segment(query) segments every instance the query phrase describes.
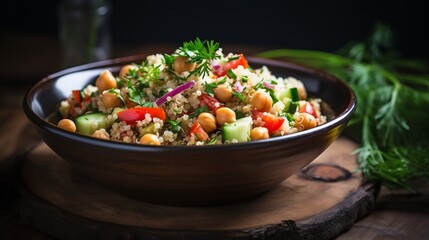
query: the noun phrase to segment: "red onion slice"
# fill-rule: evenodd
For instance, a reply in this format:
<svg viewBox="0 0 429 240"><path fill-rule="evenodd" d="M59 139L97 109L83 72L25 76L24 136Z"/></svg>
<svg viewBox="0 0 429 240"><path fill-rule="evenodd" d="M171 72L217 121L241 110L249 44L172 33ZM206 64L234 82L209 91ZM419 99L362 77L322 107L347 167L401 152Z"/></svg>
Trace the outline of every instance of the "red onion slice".
<svg viewBox="0 0 429 240"><path fill-rule="evenodd" d="M178 94L194 86L195 85L195 81L192 80L181 85L169 92L164 95L156 100L155 103L158 107L165 103L166 102L168 97L173 97Z"/></svg>
<svg viewBox="0 0 429 240"><path fill-rule="evenodd" d="M268 82L264 81L263 84L266 88L274 89L275 86L272 84Z"/></svg>
<svg viewBox="0 0 429 240"><path fill-rule="evenodd" d="M220 62L217 60L213 60L211 63L212 68L215 70L219 70L221 67Z"/></svg>
<svg viewBox="0 0 429 240"><path fill-rule="evenodd" d="M234 84L234 88L235 87L237 92L240 93L243 91L243 87L239 81L238 81Z"/></svg>

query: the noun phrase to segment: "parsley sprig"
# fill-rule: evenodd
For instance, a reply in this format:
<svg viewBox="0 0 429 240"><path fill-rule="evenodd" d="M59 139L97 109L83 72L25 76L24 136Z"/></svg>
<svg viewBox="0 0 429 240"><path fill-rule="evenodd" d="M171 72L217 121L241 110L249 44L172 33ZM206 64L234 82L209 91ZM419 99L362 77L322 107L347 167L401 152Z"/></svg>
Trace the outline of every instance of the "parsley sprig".
<svg viewBox="0 0 429 240"><path fill-rule="evenodd" d="M218 87L218 85L222 84L226 82L226 77L224 77L224 78L217 82L207 83L204 84L206 93L212 96L214 96L214 89Z"/></svg>
<svg viewBox="0 0 429 240"><path fill-rule="evenodd" d="M257 83L254 87L255 90L259 89L263 89L264 90L269 94L273 101L273 103L277 103L279 101L274 91L274 89L269 88L264 85L263 82L266 81L262 79L261 81Z"/></svg>
<svg viewBox="0 0 429 240"><path fill-rule="evenodd" d="M185 57L189 59L188 62L197 64L197 66L188 76L188 78L193 75L197 75L203 77L210 74L211 66L211 61L215 59L219 59L220 55L216 54L216 52L219 48L219 43L212 40L208 41L201 41L198 37L194 41L184 42L182 47L177 50L175 54L179 56Z"/></svg>
<svg viewBox="0 0 429 240"><path fill-rule="evenodd" d="M319 68L331 73L348 82L358 97L358 106L353 118L349 125L348 130L357 130L355 135L361 135L361 145L357 151L359 168L368 179L382 182L388 186L412 189L412 179L419 177L429 178L429 135L426 122L429 117L429 75L422 73L422 69L427 71L428 67L425 62L405 59L399 57L393 47L393 34L388 26L381 24L377 24L372 33L365 41L349 44L337 54L307 50L283 49L268 51L258 55L264 57L285 57L293 61Z"/></svg>
<svg viewBox="0 0 429 240"><path fill-rule="evenodd" d="M160 65L150 65L147 60L143 62L139 68L139 72L138 79L140 82L145 83L153 82L158 85L161 85L161 83L164 80L160 78L161 69L160 71Z"/></svg>
<svg viewBox="0 0 429 240"><path fill-rule="evenodd" d="M204 105L196 109L195 110L195 111L189 115L191 118L195 118L199 116L201 113L206 112L210 112L210 109L206 106L208 105Z"/></svg>
<svg viewBox="0 0 429 240"><path fill-rule="evenodd" d="M161 71L159 65L153 65L149 64L147 60L142 62L142 64L136 68L130 68L124 79L120 79L119 83L123 84L123 80L127 84L129 100L139 105L147 107L152 107L154 102L144 102L144 97L146 97L146 92L145 94L144 89L149 87L151 82L158 85L161 85L163 80L160 76Z"/></svg>

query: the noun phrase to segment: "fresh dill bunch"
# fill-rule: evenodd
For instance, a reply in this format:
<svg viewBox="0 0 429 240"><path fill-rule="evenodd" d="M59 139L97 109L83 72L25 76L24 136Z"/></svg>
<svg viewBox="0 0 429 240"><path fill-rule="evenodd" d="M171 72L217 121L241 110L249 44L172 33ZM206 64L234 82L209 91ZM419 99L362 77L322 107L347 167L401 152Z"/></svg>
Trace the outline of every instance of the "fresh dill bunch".
<svg viewBox="0 0 429 240"><path fill-rule="evenodd" d="M428 68L425 62L401 58L393 48L393 35L390 27L383 24L377 23L368 38L361 42L353 42L347 45L336 54L318 51L287 49L280 49L260 53L259 56L271 58L276 57L283 57L299 63L322 69L348 82L356 94L358 101L357 109L349 125L361 130L361 146L356 150L359 169L367 179L379 181L388 186L412 189L412 179L419 177L429 178L429 133L426 122L429 118L429 75L415 73ZM410 72L404 73L403 68Z"/></svg>
<svg viewBox="0 0 429 240"><path fill-rule="evenodd" d="M176 56L180 56L188 58L188 63L196 63L197 67L188 75L188 78L193 75L197 75L203 77L210 74L211 66L211 61L215 59L219 59L220 55L216 54L216 52L219 48L219 43L213 40L207 41L207 40L202 42L198 37L194 41L184 42L182 47L179 48L175 53Z"/></svg>

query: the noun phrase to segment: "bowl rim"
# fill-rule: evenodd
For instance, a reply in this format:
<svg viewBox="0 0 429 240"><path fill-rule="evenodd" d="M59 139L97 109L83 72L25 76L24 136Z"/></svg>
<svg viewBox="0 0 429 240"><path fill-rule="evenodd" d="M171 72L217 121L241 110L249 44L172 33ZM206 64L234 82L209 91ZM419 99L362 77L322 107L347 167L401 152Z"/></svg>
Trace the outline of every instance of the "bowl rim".
<svg viewBox="0 0 429 240"><path fill-rule="evenodd" d="M305 138L328 131L336 127L341 123L350 120L357 106L357 99L355 93L346 82L324 71L285 60L270 59L251 56L246 57L249 61L258 64L291 69L292 70L318 76L340 84L342 88L346 90L350 97L347 107L338 115L333 119L323 124L311 129L286 135L261 140L242 143L197 146L177 145L157 146L143 145L135 143L127 143L109 140L100 139L64 130L45 120L33 111L30 99L36 94L38 89L42 87L46 82L55 80L62 76L81 71L91 70L91 69L115 67L119 65L133 62L140 61L150 54L140 54L94 62L67 68L46 76L35 84L28 90L23 99L23 108L26 115L37 127L68 138L72 140L84 142L92 145L111 148L118 148L129 151L146 151L151 152L185 150L192 149L192 152L209 151L217 151L221 150L225 151L238 150L242 148L250 148L268 144L270 145L276 143L293 141L299 138Z"/></svg>

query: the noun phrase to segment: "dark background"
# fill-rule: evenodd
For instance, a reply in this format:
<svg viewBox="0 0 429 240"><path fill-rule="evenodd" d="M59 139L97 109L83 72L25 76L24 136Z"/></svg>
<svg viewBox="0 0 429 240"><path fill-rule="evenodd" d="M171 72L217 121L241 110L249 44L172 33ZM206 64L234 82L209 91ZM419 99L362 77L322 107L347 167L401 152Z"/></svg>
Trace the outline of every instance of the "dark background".
<svg viewBox="0 0 429 240"><path fill-rule="evenodd" d="M225 1L221 0L203 1L166 1L110 0L112 10L110 20L114 57L139 53L144 47L155 45L179 46L182 42L197 38L220 41L221 46L237 46L252 53L256 51L277 48L290 48L313 49L325 51L335 51L351 40L363 40L375 23L380 21L388 24L393 28L396 38L396 48L406 57L427 59L429 55L429 44L428 31L429 15L422 1L391 1L387 3L373 0L351 1L338 0L324 1L283 1L279 0L249 1ZM0 77L19 78L37 77L59 69L58 19L57 10L59 1L15 1L2 6L0 20L0 49L5 63L0 70ZM17 64L32 73L30 74L20 71L14 72ZM33 63L40 66L29 66Z"/></svg>

